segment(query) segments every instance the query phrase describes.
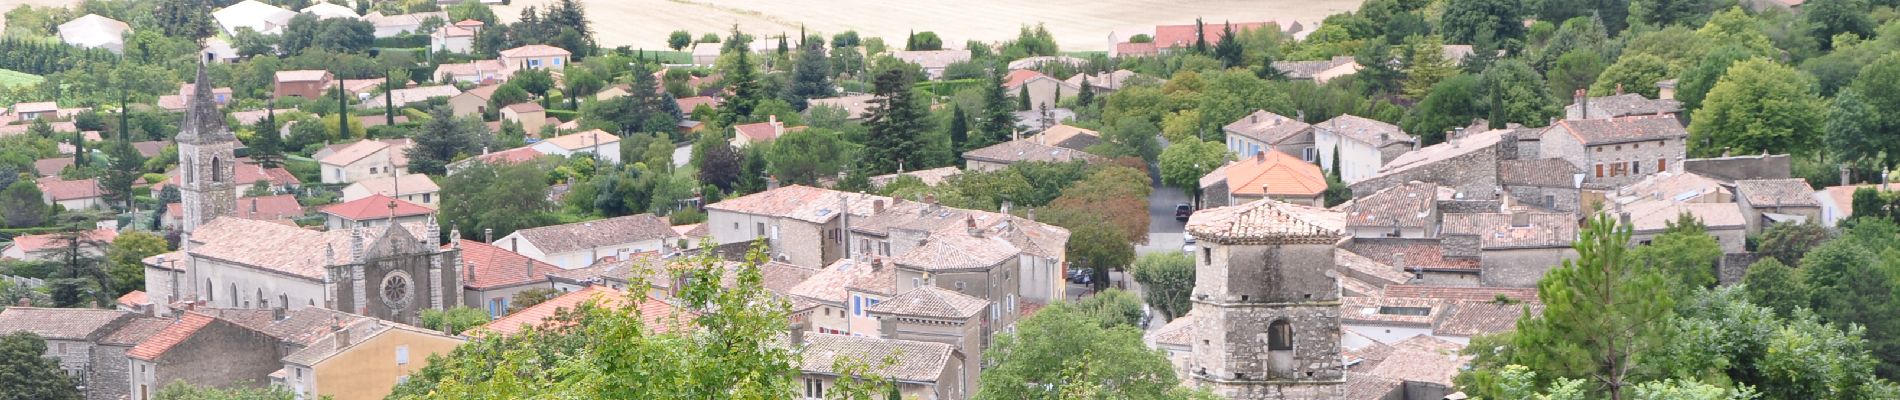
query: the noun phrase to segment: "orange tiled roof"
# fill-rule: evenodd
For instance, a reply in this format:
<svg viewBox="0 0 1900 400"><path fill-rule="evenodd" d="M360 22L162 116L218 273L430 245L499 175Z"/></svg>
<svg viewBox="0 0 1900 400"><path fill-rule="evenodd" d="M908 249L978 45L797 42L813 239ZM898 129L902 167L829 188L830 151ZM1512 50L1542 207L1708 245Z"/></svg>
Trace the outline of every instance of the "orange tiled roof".
<svg viewBox="0 0 1900 400"><path fill-rule="evenodd" d="M214 318L206 315L186 310L177 322L167 327L131 349L126 355L132 358L150 361L158 358L174 346L188 339L198 331L213 322Z"/></svg>
<svg viewBox="0 0 1900 400"><path fill-rule="evenodd" d="M1226 168L1230 193L1236 196L1261 196L1263 192L1262 184L1266 186L1265 191L1270 191L1272 196L1314 196L1324 192L1327 186L1324 176L1319 167L1282 152L1268 149L1264 154L1239 160Z"/></svg>

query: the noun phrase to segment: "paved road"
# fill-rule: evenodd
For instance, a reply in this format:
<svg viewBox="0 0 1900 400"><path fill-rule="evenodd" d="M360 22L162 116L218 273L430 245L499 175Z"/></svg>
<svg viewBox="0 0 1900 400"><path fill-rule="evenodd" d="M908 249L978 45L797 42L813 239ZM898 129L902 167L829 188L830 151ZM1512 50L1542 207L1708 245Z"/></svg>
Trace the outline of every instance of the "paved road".
<svg viewBox="0 0 1900 400"><path fill-rule="evenodd" d="M1183 231L1184 223L1175 219L1174 214L1177 204L1191 203L1191 197L1181 189L1159 185L1158 172L1151 172L1151 185L1155 187L1149 199L1148 211L1150 215L1149 238L1147 244L1137 244L1136 251L1137 255L1168 251L1181 251L1184 240ZM1151 167L1151 171L1157 170Z"/></svg>

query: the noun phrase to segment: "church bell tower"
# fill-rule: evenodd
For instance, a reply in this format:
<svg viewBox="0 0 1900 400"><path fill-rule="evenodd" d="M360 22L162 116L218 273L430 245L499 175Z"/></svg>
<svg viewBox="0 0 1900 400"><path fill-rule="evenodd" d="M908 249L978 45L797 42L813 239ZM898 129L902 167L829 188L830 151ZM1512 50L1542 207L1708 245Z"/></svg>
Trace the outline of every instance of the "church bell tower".
<svg viewBox="0 0 1900 400"><path fill-rule="evenodd" d="M188 233L220 216L232 215L236 207L235 176L235 150L237 139L225 123L224 116L217 106L204 65L201 61L187 106L180 132L175 136L182 173L179 187L182 204L183 232Z"/></svg>

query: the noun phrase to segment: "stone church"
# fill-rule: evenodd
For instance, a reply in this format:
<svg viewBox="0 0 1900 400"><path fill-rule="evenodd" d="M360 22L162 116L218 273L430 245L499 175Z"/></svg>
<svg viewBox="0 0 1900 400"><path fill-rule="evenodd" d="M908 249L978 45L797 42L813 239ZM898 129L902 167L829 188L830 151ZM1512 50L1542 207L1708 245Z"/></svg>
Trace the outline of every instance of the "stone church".
<svg viewBox="0 0 1900 400"><path fill-rule="evenodd" d="M418 323L421 310L454 307L462 297L460 248L443 246L435 221L324 232L276 223L229 217L237 207L234 175L238 143L212 99L210 84L201 66L177 139L182 177L180 187L183 215L180 251L147 259L146 291L161 314L186 302L201 301L208 306L264 309L318 307L411 324Z"/></svg>
<svg viewBox="0 0 1900 400"><path fill-rule="evenodd" d="M1207 209L1193 214L1185 230L1198 241L1195 287L1190 298L1195 319L1186 370L1192 382L1230 399L1338 399L1344 397L1345 367L1341 352L1340 291L1334 270L1336 243L1343 239L1344 216L1338 212L1266 199L1240 205Z"/></svg>

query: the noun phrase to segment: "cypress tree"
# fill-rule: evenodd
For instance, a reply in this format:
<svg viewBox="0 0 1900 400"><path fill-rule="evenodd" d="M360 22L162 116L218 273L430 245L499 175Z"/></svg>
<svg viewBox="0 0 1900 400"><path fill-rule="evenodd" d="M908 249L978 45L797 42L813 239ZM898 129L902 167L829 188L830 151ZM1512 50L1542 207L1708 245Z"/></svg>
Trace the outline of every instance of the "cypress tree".
<svg viewBox="0 0 1900 400"><path fill-rule="evenodd" d="M1095 95L1094 90L1087 76L1084 74L1079 91L1076 97L1078 107L1087 107L1093 102Z"/></svg>
<svg viewBox="0 0 1900 400"><path fill-rule="evenodd" d="M1032 109L1031 101L1027 83L1025 82L1024 84L1019 86L1020 89L1018 97L1019 98L1018 111L1027 111Z"/></svg>
<svg viewBox="0 0 1900 400"><path fill-rule="evenodd" d="M953 151L962 152L970 149L966 148L969 143L969 133L970 129L966 115L959 105L953 105L953 109L948 129Z"/></svg>

